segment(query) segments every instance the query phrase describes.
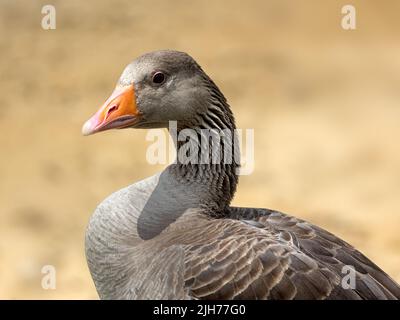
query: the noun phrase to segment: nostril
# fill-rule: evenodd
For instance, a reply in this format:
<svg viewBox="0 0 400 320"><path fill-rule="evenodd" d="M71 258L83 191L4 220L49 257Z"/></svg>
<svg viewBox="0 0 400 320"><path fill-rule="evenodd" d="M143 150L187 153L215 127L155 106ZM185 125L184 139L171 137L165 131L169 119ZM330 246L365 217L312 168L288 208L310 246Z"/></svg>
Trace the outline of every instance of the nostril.
<svg viewBox="0 0 400 320"><path fill-rule="evenodd" d="M107 117L112 113L118 109L118 106L116 105L114 105L108 109L107 113Z"/></svg>

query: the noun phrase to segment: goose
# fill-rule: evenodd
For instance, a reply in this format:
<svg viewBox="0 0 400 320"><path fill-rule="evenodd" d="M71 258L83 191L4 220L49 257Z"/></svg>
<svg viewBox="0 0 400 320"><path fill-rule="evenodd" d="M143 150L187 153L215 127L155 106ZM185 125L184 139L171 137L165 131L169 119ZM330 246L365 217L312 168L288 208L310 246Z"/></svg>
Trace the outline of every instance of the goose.
<svg viewBox="0 0 400 320"><path fill-rule="evenodd" d="M178 159L161 172L113 193L96 208L89 221L85 238L85 249L88 266L100 299L359 299L400 299L400 286L375 264L349 244L321 228L298 218L271 209L238 207L229 206L238 185L239 164L229 159L229 154L216 162L202 163ZM125 68L112 94L101 107L83 126L82 133L88 135L112 129L133 128L169 128L169 121L176 121L177 134L189 129L198 137L208 130L235 130L235 120L228 102L217 86L194 59L186 53L172 50L162 50L143 54ZM177 152L187 143L198 144L197 138L174 141ZM224 142L236 149L234 134Z"/></svg>

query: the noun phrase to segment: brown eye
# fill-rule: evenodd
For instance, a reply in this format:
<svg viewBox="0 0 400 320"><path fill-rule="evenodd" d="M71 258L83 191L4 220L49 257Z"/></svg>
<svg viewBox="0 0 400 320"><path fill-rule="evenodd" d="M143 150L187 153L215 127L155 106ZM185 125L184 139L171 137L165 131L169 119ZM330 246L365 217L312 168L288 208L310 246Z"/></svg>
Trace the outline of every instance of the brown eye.
<svg viewBox="0 0 400 320"><path fill-rule="evenodd" d="M152 79L152 82L156 84L162 84L165 80L165 75L161 72L157 72L153 75Z"/></svg>

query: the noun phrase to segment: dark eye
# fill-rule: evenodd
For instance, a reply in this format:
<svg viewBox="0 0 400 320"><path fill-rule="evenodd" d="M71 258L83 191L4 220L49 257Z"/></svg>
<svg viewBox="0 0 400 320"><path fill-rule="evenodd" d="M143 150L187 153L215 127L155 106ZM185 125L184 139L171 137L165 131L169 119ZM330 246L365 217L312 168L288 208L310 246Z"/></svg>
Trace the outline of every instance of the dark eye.
<svg viewBox="0 0 400 320"><path fill-rule="evenodd" d="M157 72L153 75L152 79L152 82L156 84L162 84L165 80L165 75L161 72Z"/></svg>

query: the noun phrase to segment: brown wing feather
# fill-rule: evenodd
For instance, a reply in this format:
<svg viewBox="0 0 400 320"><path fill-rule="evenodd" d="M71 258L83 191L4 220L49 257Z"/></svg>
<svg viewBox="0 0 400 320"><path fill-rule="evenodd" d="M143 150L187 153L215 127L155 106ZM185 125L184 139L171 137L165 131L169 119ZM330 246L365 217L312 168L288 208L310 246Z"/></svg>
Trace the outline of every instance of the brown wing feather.
<svg viewBox="0 0 400 320"><path fill-rule="evenodd" d="M359 252L343 241L324 230L299 219L274 211L262 209L230 208L230 219L208 219L204 214L192 213L186 214L161 235L166 238L163 242L166 247L172 242L179 245L180 250L184 251L183 270L184 287L182 292L190 298L199 299L396 299L400 298L400 288L390 277ZM341 281L343 276L341 268L345 265L352 265L356 271L356 286L355 290L342 288Z"/></svg>
<svg viewBox="0 0 400 320"><path fill-rule="evenodd" d="M390 277L371 261L358 251L342 240L330 233L309 223L291 216L275 211L263 209L231 208L231 217L237 219L252 219L272 229L280 240L285 240L297 251L302 254L294 256L312 260L317 265L317 269L310 267L311 271L303 275L299 270L302 270L301 266L292 255L289 270L294 273L290 278L295 284L297 289L304 289L304 285L308 288L303 294L298 293L295 298L306 299L312 290L314 298L318 296L324 296L328 299L400 299L400 287ZM346 264L354 267L356 274L356 285L354 290L342 288L341 281L343 276L342 269ZM273 292L277 292L277 286Z"/></svg>

